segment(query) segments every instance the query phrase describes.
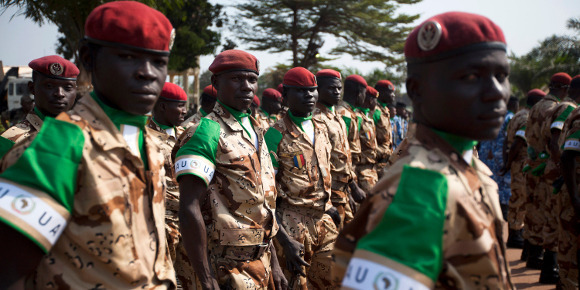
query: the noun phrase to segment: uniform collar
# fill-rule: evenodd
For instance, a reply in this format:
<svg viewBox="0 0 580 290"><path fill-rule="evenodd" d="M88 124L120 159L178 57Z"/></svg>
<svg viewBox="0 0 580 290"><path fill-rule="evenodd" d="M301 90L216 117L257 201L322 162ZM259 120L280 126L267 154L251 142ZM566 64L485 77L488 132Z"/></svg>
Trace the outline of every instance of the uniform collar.
<svg viewBox="0 0 580 290"><path fill-rule="evenodd" d="M219 100L216 101L221 105L239 122L241 122L241 119L244 117L248 117L250 116L249 109L245 112L241 112L230 107L226 105Z"/></svg>
<svg viewBox="0 0 580 290"><path fill-rule="evenodd" d="M200 108L199 112L200 112L202 117L208 116L207 115L208 113L203 110L203 108Z"/></svg>
<svg viewBox="0 0 580 290"><path fill-rule="evenodd" d="M430 128L434 132L452 146L456 151L462 155L468 150L472 150L474 146L476 146L478 142L473 140L462 137L456 135L441 131Z"/></svg>
<svg viewBox="0 0 580 290"><path fill-rule="evenodd" d="M382 107L387 108L388 104L380 101L377 101Z"/></svg>
<svg viewBox="0 0 580 290"><path fill-rule="evenodd" d="M36 115L43 121L44 121L45 117L45 115L35 106L33 110Z"/></svg>
<svg viewBox="0 0 580 290"><path fill-rule="evenodd" d="M107 105L98 97L94 91L90 93L91 97L95 100L112 122L114 123L117 128L120 128L121 123L122 124L135 126L142 129L144 128L147 122L148 117L145 115L134 115L118 109L113 108Z"/></svg>
<svg viewBox="0 0 580 290"><path fill-rule="evenodd" d="M303 132L302 123L304 122L312 119L312 113L308 114L310 115L306 117L302 117L294 116L290 110L288 110L288 114L293 123L297 125Z"/></svg>
<svg viewBox="0 0 580 290"><path fill-rule="evenodd" d="M151 120L158 126L163 130L165 130L170 129L175 127L171 126L164 125L154 119L154 117L152 117Z"/></svg>

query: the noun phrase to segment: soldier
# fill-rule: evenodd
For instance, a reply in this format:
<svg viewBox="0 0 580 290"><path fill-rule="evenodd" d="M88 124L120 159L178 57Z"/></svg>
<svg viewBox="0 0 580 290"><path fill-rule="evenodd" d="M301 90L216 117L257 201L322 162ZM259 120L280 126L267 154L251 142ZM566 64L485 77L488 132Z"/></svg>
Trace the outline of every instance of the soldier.
<svg viewBox="0 0 580 290"><path fill-rule="evenodd" d="M40 58L34 60L29 63L29 67L33 70L32 77L32 81L28 83L28 88L31 94L35 95L34 109L26 115L26 119L2 133L1 144L1 155L8 151L14 143L19 143L31 135L39 131L43 123L45 116L54 117L61 113L69 110L72 106L76 97L76 79L79 73L79 69L71 62L55 55Z"/></svg>
<svg viewBox="0 0 580 290"><path fill-rule="evenodd" d="M527 92L526 107L516 113L507 126L506 148L509 148L506 160L499 174L503 176L507 171L511 171L511 196L509 200L508 218L509 234L507 243L507 247L524 248L526 252L528 241L523 238L524 219L526 214L525 204L527 199L526 192L526 186L524 173L522 172L527 156L527 143L525 137L525 128L528 117L529 110L547 94L538 89L534 89Z"/></svg>
<svg viewBox="0 0 580 290"><path fill-rule="evenodd" d="M300 243L304 258L309 267L300 269L286 268L285 273L288 280L300 289L336 289L338 284L330 278L331 254L338 232L337 228L340 223L340 218L336 208L332 207L331 198L330 143L325 125L312 118L312 114L318 97L316 77L304 67L296 67L289 70L284 77L283 98L287 100L289 109L287 115L268 130L265 137L276 173L276 183L279 194L276 214L281 227L277 237L278 242L283 251L279 251L280 261L284 263L286 254L294 250L288 241L293 240Z"/></svg>
<svg viewBox="0 0 580 290"><path fill-rule="evenodd" d="M572 77L565 73L556 73L551 78L549 85L550 93L534 106L530 111L526 127L526 139L528 143L528 164L531 168L528 174L532 202L528 207L526 216L531 218L525 222L530 230L529 237L530 247L527 266L531 268L538 268L542 270L540 276L540 283L549 284L555 284L558 280L557 251L557 217L552 212L552 207L557 205L552 193L553 189L552 184L557 177L558 173L553 176L552 170L556 169L555 163L549 164L550 159L554 160L559 156L558 149L553 149L553 144L557 144L559 133L563 124L557 125L556 118L560 115L559 104L567 95L567 90ZM542 248L545 249L543 260L540 259Z"/></svg>
<svg viewBox="0 0 580 290"><path fill-rule="evenodd" d="M0 199L2 220L10 222L0 224L2 251L0 258L3 262L0 271L0 288L25 275L40 262L35 272L27 276L27 288L91 289L96 288L122 289L135 288L175 288L175 274L168 255L165 233L164 177L163 157L150 129L146 128L147 113L152 110L165 82L173 29L168 19L158 11L138 2L121 1L107 3L97 7L88 16L85 26L85 40L80 49L80 60L91 75L94 91L82 97L71 112L58 115L56 119L47 117L39 133L16 145L2 160L0 179L4 190Z"/></svg>
<svg viewBox="0 0 580 290"><path fill-rule="evenodd" d="M227 50L217 55L209 69L212 73L212 85L217 89L217 102L213 110L196 125L183 132L184 139L174 149L176 153L175 170L180 190L180 204L179 219L184 244L200 284L205 289L267 289L282 289L286 284L271 241L278 231L278 225L274 217L277 196L273 168L263 136L263 131L248 112L258 86L258 61L252 54L239 50Z"/></svg>
<svg viewBox="0 0 580 290"><path fill-rule="evenodd" d="M371 111L371 108L375 108L377 104L378 91L376 91L373 87L367 86L365 99L361 107L359 107L356 113L360 123L359 135L361 146L361 152L359 160L355 168L357 175L359 185L366 193L375 185L378 180L378 176L376 167L377 159L377 147L376 128Z"/></svg>
<svg viewBox="0 0 580 290"><path fill-rule="evenodd" d="M148 127L154 130L158 134L153 134L158 142L164 156L165 180L166 185L165 200L166 209L165 220L165 227L169 254L173 263L178 278L184 289L195 289L195 280L192 266L183 247L179 226L178 214L179 208L179 193L178 184L175 178L173 170L174 165L171 156L172 150L177 141L177 137L183 133L184 129L178 124L182 124L186 111L187 94L182 88L175 84L166 81L159 98L153 110L153 115L148 122Z"/></svg>
<svg viewBox="0 0 580 290"><path fill-rule="evenodd" d="M28 93L21 97L20 101L21 107L13 110L7 111L2 112L0 120L4 128L8 128L17 124L26 119L26 117L33 109L35 105L33 100Z"/></svg>
<svg viewBox="0 0 580 290"><path fill-rule="evenodd" d="M377 153L377 168L378 178L382 177L384 169L387 165L388 160L393 152L392 141L392 124L391 124L389 111L387 105L394 102L395 96L395 89L392 83L387 80L380 80L375 86L375 88L378 92L378 96L377 105L372 110L373 121L374 121L376 127Z"/></svg>
<svg viewBox="0 0 580 290"><path fill-rule="evenodd" d="M323 69L316 74L318 89L317 89L319 97L313 114L313 118L326 126L328 132L330 144L332 144L331 151L331 161L332 193L331 197L332 205L337 208L341 218L341 226L353 219L353 212L351 206L350 188L354 188L359 196L364 195L360 190L357 184L356 174L353 167L351 153L348 140L347 128L343 118L336 113L336 107L340 101L342 89L341 74L337 71L329 69Z"/></svg>
<svg viewBox="0 0 580 290"><path fill-rule="evenodd" d="M262 103L261 108L259 111L261 119L266 123L268 123L268 127L273 126L278 120L278 114L282 108L282 94L275 89L267 88L262 94Z"/></svg>
<svg viewBox="0 0 580 290"><path fill-rule="evenodd" d="M502 221L496 186L490 177L491 173L486 166L472 155L475 140L488 140L496 137L506 113L506 102L511 89L508 80L509 68L504 37L500 28L484 16L460 12L449 12L432 17L414 29L405 42L408 76L406 85L408 94L413 103L414 119L417 125L415 134L410 136L402 154L372 191L372 197L366 200L352 222L341 232L335 248L336 274L345 275L342 286L351 289L383 289L393 285L406 289L513 289L502 238Z"/></svg>
<svg viewBox="0 0 580 290"><path fill-rule="evenodd" d="M204 89L200 97L200 103L201 107L198 112L183 122L182 126L186 129L194 125L198 124L201 118L206 116L210 112L212 111L214 106L216 102L217 92L215 88L211 85L207 85Z"/></svg>
<svg viewBox="0 0 580 290"><path fill-rule="evenodd" d="M559 220L558 251L559 281L557 285L557 289L578 289L578 238L580 234L579 228L580 204L580 196L578 193L578 180L578 170L580 151L580 109L576 108L565 121L559 143L563 151L560 158L561 162L560 167L565 184L562 188L558 195L560 208L558 214ZM580 76L576 76L571 82L569 90L569 97L577 103L580 101Z"/></svg>

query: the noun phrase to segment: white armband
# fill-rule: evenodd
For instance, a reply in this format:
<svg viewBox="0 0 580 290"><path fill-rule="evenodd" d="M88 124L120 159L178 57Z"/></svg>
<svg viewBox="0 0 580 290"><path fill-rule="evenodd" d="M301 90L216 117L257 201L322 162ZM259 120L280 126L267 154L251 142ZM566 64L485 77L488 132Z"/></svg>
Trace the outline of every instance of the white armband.
<svg viewBox="0 0 580 290"><path fill-rule="evenodd" d="M208 186L213 178L215 171L215 166L212 162L205 158L201 156L193 155L184 155L177 158L175 162L175 175L178 177L185 174L192 174L202 178Z"/></svg>

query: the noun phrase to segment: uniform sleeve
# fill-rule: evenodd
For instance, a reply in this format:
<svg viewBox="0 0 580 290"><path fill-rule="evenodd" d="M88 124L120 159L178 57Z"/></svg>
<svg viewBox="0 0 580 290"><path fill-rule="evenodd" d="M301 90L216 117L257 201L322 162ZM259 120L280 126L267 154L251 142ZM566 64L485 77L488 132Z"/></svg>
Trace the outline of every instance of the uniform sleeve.
<svg viewBox="0 0 580 290"><path fill-rule="evenodd" d="M567 136L564 142L562 150L566 151L567 150L580 152L580 131L577 131Z"/></svg>
<svg viewBox="0 0 580 290"><path fill-rule="evenodd" d="M278 146L283 137L283 135L278 130L273 127L270 127L266 133L264 137L269 151L273 166L276 170L278 169L279 165L277 158Z"/></svg>
<svg viewBox="0 0 580 290"><path fill-rule="evenodd" d="M220 125L216 122L210 119L202 118L191 138L177 151L175 163L175 176L178 178L184 175L192 174L198 177L204 181L206 185L209 185L215 173L215 161L220 135Z"/></svg>
<svg viewBox="0 0 580 290"><path fill-rule="evenodd" d="M47 117L41 129L28 148L23 151L21 156L0 175L0 220L11 226L34 242L45 252L49 251L65 228L74 204L74 195L77 185L78 167L82 159L82 155L85 138L81 129L75 124Z"/></svg>
<svg viewBox="0 0 580 290"><path fill-rule="evenodd" d="M2 157L14 146L15 142L4 137L0 136L0 158Z"/></svg>
<svg viewBox="0 0 580 290"><path fill-rule="evenodd" d="M443 257L443 232L448 191L448 185L445 176L438 172L404 165L397 191L392 202L386 210L381 220L374 229L358 241L354 255L349 264L347 272L343 282L344 287L358 289L372 289L373 283L378 275L385 275L399 281L399 288L410 289L428 289L433 287L441 270ZM367 269L366 279L358 279L348 273L355 273L357 269Z"/></svg>
<svg viewBox="0 0 580 290"><path fill-rule="evenodd" d="M517 130L515 134L516 137L520 137L521 138L525 141L526 141L527 143L525 134L526 128L526 126L522 126L521 128L517 129Z"/></svg>
<svg viewBox="0 0 580 290"><path fill-rule="evenodd" d="M574 109L574 107L569 105L570 106L567 106L565 110L560 114L558 116L551 125L549 129L553 129L562 130L562 129L567 118Z"/></svg>

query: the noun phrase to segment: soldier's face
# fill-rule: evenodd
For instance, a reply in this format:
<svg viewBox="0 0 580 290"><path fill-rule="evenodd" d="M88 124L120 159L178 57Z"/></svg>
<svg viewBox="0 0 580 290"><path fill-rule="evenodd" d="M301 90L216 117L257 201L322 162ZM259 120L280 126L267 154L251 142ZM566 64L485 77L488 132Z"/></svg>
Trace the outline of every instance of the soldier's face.
<svg viewBox="0 0 580 290"><path fill-rule="evenodd" d="M296 116L301 117L305 117L309 115L314 109L316 103L318 99L318 93L317 88L304 88L290 87L285 89L286 97L288 100L288 106L290 111Z"/></svg>
<svg viewBox="0 0 580 290"><path fill-rule="evenodd" d="M395 101L395 92L392 90L387 89L389 88L380 87L377 89L379 92L379 100L384 103L393 104Z"/></svg>
<svg viewBox="0 0 580 290"><path fill-rule="evenodd" d="M365 101L363 105L364 108L368 108L370 109L375 108L377 103L377 99L375 97L367 95L365 99Z"/></svg>
<svg viewBox="0 0 580 290"><path fill-rule="evenodd" d="M281 102L268 98L264 97L262 99L262 106L264 110L270 114L276 114L280 111L282 107Z"/></svg>
<svg viewBox="0 0 580 290"><path fill-rule="evenodd" d="M251 107L255 93L258 88L258 76L255 72L239 71L233 71L216 76L212 76L212 83L218 93L218 99L226 105L239 111L245 111Z"/></svg>
<svg viewBox="0 0 580 290"><path fill-rule="evenodd" d="M474 140L489 140L497 137L507 111L506 102L510 95L509 72L509 66L505 52L500 50L481 50L464 54L441 61L428 64L424 64L412 69L417 72L419 77L414 77L412 72L407 82L407 89L414 104L414 117L417 122L439 130Z"/></svg>
<svg viewBox="0 0 580 290"><path fill-rule="evenodd" d="M324 78L319 81L318 85L319 101L326 105L337 105L341 98L342 88L342 84L339 78Z"/></svg>
<svg viewBox="0 0 580 290"><path fill-rule="evenodd" d="M164 85L167 73L168 56L164 56L140 52L132 50L104 46L100 48L92 64L92 80L95 91L104 102L111 106L132 114L141 115L148 113L152 110Z"/></svg>
<svg viewBox="0 0 580 290"><path fill-rule="evenodd" d="M65 80L49 78L39 74L35 74L34 81L30 88L31 93L35 95L35 104L42 113L48 116L54 117L61 113L69 110L72 106L76 97L77 88L76 81L70 80Z"/></svg>
<svg viewBox="0 0 580 290"><path fill-rule="evenodd" d="M187 111L186 102L178 102L167 101L163 102L165 107L164 114L166 119L171 126L177 126L184 122L184 118Z"/></svg>
<svg viewBox="0 0 580 290"><path fill-rule="evenodd" d="M366 96L366 87L360 86L363 87L359 89L359 94L357 96L356 102L355 106L359 107L362 106L365 100Z"/></svg>

